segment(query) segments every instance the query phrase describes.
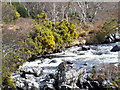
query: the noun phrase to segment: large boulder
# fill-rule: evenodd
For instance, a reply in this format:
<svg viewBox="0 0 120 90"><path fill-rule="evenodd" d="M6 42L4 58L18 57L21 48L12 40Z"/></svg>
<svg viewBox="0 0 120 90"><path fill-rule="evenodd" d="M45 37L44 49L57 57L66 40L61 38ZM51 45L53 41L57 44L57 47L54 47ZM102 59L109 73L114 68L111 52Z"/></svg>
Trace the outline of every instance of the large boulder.
<svg viewBox="0 0 120 90"><path fill-rule="evenodd" d="M111 53L112 52L120 51L120 46L117 45L115 46L111 49Z"/></svg>
<svg viewBox="0 0 120 90"><path fill-rule="evenodd" d="M111 34L107 36L106 35L104 43L111 43L116 41L115 37L113 37L115 36Z"/></svg>
<svg viewBox="0 0 120 90"><path fill-rule="evenodd" d="M80 83L84 82L84 78L86 73L86 69L82 68L76 69L76 67L71 65L72 63L71 64L67 64L66 60L65 62L62 62L58 67L56 75L56 80L60 90L60 88L66 88L65 90L67 90L67 88L74 88L73 89L75 90L79 88L80 87L77 87L76 83L77 83L79 79Z"/></svg>
<svg viewBox="0 0 120 90"><path fill-rule="evenodd" d="M120 35L117 31L115 34L111 34L105 37L105 39L104 43L109 43L116 42L120 41Z"/></svg>
<svg viewBox="0 0 120 90"><path fill-rule="evenodd" d="M22 71L21 77L25 78L25 75L28 74L32 74L37 77L41 76L43 71L44 70L40 67L26 67L22 68L22 69L21 73Z"/></svg>
<svg viewBox="0 0 120 90"><path fill-rule="evenodd" d="M87 81L83 83L83 87L84 89L95 90L102 90L104 88L101 87L99 82L97 81Z"/></svg>

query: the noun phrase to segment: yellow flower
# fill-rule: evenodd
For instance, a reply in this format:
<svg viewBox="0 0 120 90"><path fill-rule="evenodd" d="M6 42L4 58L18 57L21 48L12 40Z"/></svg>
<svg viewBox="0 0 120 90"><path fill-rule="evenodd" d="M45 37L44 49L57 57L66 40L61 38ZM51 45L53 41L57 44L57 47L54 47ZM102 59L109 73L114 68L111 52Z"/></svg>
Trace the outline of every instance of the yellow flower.
<svg viewBox="0 0 120 90"><path fill-rule="evenodd" d="M16 11L16 18L19 19L20 18L20 14Z"/></svg>

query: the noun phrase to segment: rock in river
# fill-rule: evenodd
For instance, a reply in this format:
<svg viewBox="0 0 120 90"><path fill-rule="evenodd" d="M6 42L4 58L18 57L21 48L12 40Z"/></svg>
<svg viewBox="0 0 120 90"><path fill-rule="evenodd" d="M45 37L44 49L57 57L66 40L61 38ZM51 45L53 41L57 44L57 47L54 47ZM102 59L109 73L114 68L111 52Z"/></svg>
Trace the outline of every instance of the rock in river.
<svg viewBox="0 0 120 90"><path fill-rule="evenodd" d="M113 47L111 51L112 52L120 51L120 46L117 45Z"/></svg>
<svg viewBox="0 0 120 90"><path fill-rule="evenodd" d="M79 68L79 69L72 65L74 64L69 61L61 61L56 68L57 69L54 68L56 67L52 68L51 68L50 64L51 65L52 64L52 66L55 62L54 63L49 63L48 61L48 65L47 68L46 67L47 64L42 67L38 66L32 66L30 67L26 66L22 67L22 72L21 70L22 75L18 78L17 76L16 80L16 87L19 88L29 90L33 89L31 90L67 90L69 87L69 90L79 90L79 88L76 84L79 80L79 83L83 83L84 82L84 78L86 73L86 69L82 68ZM55 71L49 72L45 73L46 69L48 69L50 69L50 68L52 69L50 71L53 69L54 69L56 70ZM56 63L57 65L57 62Z"/></svg>
<svg viewBox="0 0 120 90"><path fill-rule="evenodd" d="M76 67L75 66L71 67L70 65L65 62L63 62L58 66L57 73L56 77L58 77L57 80L58 83L57 83L59 87L59 89L63 90L60 88L64 88L64 90L67 90L67 88L71 88L68 90L72 90L75 89L75 90L79 88L80 87L77 87L76 83L77 83L79 79L80 83L84 82L84 78L86 73L86 69L82 68L76 69Z"/></svg>

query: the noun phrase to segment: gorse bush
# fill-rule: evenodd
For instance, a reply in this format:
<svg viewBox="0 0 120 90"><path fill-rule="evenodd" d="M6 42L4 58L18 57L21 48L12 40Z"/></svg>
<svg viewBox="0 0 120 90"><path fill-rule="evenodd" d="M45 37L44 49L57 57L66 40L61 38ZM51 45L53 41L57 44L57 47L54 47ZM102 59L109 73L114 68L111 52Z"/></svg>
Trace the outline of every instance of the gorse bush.
<svg viewBox="0 0 120 90"><path fill-rule="evenodd" d="M4 60L3 58L2 71L2 89L5 90L9 90L7 89L14 90L15 90L15 85L13 81L12 83L12 78L10 73L15 72L19 67L19 66L23 64L24 60L19 57L13 53L12 52L8 54L7 55L5 58Z"/></svg>
<svg viewBox="0 0 120 90"><path fill-rule="evenodd" d="M106 86L106 90L119 90L120 88L120 79L116 78L116 79L112 81L112 86L113 84L114 88L109 87L111 86Z"/></svg>
<svg viewBox="0 0 120 90"><path fill-rule="evenodd" d="M76 39L77 39L78 35L77 31L76 33L76 28L74 24L70 23L66 20L64 19L63 21L59 22L58 22L55 24L50 21L47 19L47 15L43 13L41 15L37 15L37 18L35 20L34 30L28 34L28 38L27 39L25 43L24 41L24 44L26 48L23 49L25 52L26 50L30 58L33 55L43 55L46 51L47 53L51 53L56 49L60 49L64 44L68 44Z"/></svg>
<svg viewBox="0 0 120 90"><path fill-rule="evenodd" d="M42 26L36 25L35 28L35 33L33 32L32 31L28 37L29 45L30 46L31 44L31 46L28 51L30 55L31 54L36 54L34 55L40 54L44 54L42 53L46 51L49 52L55 49L55 45L54 38L53 34L50 29L49 29L44 26ZM35 48L32 48L33 47Z"/></svg>
<svg viewBox="0 0 120 90"><path fill-rule="evenodd" d="M120 79L117 78L112 82L113 86L114 86L119 89L120 89Z"/></svg>
<svg viewBox="0 0 120 90"><path fill-rule="evenodd" d="M2 84L3 86L2 85L3 90L15 90L15 85L13 81L12 83L12 75L8 73L4 75L1 76L3 76L2 79Z"/></svg>
<svg viewBox="0 0 120 90"><path fill-rule="evenodd" d="M20 15L13 6L6 3L3 3L2 6L2 10L3 8L2 13L2 18L3 22L8 23L20 18ZM7 12L7 13L6 14L6 12Z"/></svg>
<svg viewBox="0 0 120 90"><path fill-rule="evenodd" d="M19 49L21 49L20 45L23 39L22 37L24 36L19 32L19 34L17 30L17 32L13 30L9 30L8 27L3 27L2 32L2 38L3 36L2 42L3 40L2 47L2 90L14 90L13 87L14 89L14 84L11 80L11 76L10 74L16 71L21 64L22 66L22 62L23 64L25 59L26 60L24 57L24 53L22 52L20 53Z"/></svg>
<svg viewBox="0 0 120 90"><path fill-rule="evenodd" d="M29 32L27 38L24 38L24 42L23 40L19 40L23 37L21 36L17 36L15 32L12 31L12 33L9 32L7 35L7 39L5 36L6 36L6 34L5 30L3 35L4 37L3 42L4 40L3 51L4 49L3 55L3 63L2 82L3 80L2 86L3 90L5 89L5 90L9 89L14 90L15 86L13 82L12 83L11 73L15 72L19 67L21 65L27 60L34 55L43 55L46 53L51 53L55 50L61 49L63 46L68 45L70 45L68 44L76 39L77 39L78 35L76 31L76 28L74 24L70 23L66 20L65 19L62 21L55 24L53 23L47 19L47 15L43 13L42 14L37 16L37 17L34 21L35 23L33 29L30 33ZM11 39L11 41L7 41L10 39ZM15 46L12 44L15 43Z"/></svg>
<svg viewBox="0 0 120 90"><path fill-rule="evenodd" d="M56 28L55 28L57 33L61 35L62 37L62 41L63 39L64 43L68 43L68 44L74 40L75 39L77 39L78 35L78 33L76 33L76 28L74 24L70 23L65 19L64 20L56 24Z"/></svg>

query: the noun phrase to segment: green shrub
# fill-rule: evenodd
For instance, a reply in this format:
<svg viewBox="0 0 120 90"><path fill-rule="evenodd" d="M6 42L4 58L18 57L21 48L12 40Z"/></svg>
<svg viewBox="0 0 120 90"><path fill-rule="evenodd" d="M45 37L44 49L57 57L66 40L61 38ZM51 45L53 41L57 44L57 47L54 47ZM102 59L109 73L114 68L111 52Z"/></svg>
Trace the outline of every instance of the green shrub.
<svg viewBox="0 0 120 90"><path fill-rule="evenodd" d="M53 32L53 33L55 40L56 45L56 49L60 49L62 47L63 43L62 35L61 37L60 34L59 34L55 32Z"/></svg>
<svg viewBox="0 0 120 90"><path fill-rule="evenodd" d="M26 51L28 55L28 57L31 57L33 55L42 55L46 52L48 53L52 53L55 49L59 49L64 46L62 45L68 44L76 39L77 39L78 35L77 31L76 33L76 28L74 24L70 23L66 20L64 19L63 21L59 22L56 24L53 23L47 19L47 15L43 13L41 15L37 15L37 18L35 20L34 30L28 34L28 37L26 42L24 42L25 48L24 47L23 51Z"/></svg>
<svg viewBox="0 0 120 90"><path fill-rule="evenodd" d="M16 55L12 52L8 54L7 55L4 59L3 57L2 70L2 86L3 90L8 90L9 89L14 90L15 88L14 82L12 82L12 80L11 73L15 72L18 68L19 66L23 64L24 60L20 58L20 57Z"/></svg>
<svg viewBox="0 0 120 90"><path fill-rule="evenodd" d="M116 78L112 83L114 87L115 85L115 87L120 89L120 79Z"/></svg>
<svg viewBox="0 0 120 90"><path fill-rule="evenodd" d="M97 33L96 37L99 43L101 43L105 41L106 32L102 30L98 32Z"/></svg>
<svg viewBox="0 0 120 90"><path fill-rule="evenodd" d="M110 20L112 21L106 22L105 22L102 28L102 30L101 30L96 33L96 39L97 39L99 43L101 43L105 41L105 36L109 36L108 35L116 33L116 29L118 26L117 20L115 19Z"/></svg>
<svg viewBox="0 0 120 90"><path fill-rule="evenodd" d="M64 20L56 24L56 32L61 35L59 36L62 36L62 39L64 43L68 43L68 44L74 40L78 38L78 33L76 31L76 26L74 24L70 23L65 19Z"/></svg>
<svg viewBox="0 0 120 90"><path fill-rule="evenodd" d="M19 19L20 15L13 6L6 3L3 3L2 6L2 10L3 8L2 13L2 18L3 22L8 23L13 21L17 19Z"/></svg>
<svg viewBox="0 0 120 90"><path fill-rule="evenodd" d="M28 16L27 12L24 7L17 2L12 2L12 5L16 8L17 12L21 15L19 16L26 18L24 17L28 17Z"/></svg>
<svg viewBox="0 0 120 90"><path fill-rule="evenodd" d="M21 17L25 17L23 18L28 17L27 12L22 6L20 6L16 8L19 13L20 13Z"/></svg>
<svg viewBox="0 0 120 90"><path fill-rule="evenodd" d="M12 76L11 78L12 75L6 72L8 74L1 75L3 76L2 79L2 86L3 90L9 90L7 89L15 90L15 85L12 81Z"/></svg>
<svg viewBox="0 0 120 90"><path fill-rule="evenodd" d="M44 52L52 52L55 48L55 43L53 34L50 28L51 27L51 23L49 21L46 17L45 14L42 14L40 17L38 14L37 18L38 17L38 19L36 19L35 23L36 23L34 27L34 30L28 35L27 42L24 42L24 43L26 47L25 49L29 55L30 58L32 54L33 55L44 54Z"/></svg>

